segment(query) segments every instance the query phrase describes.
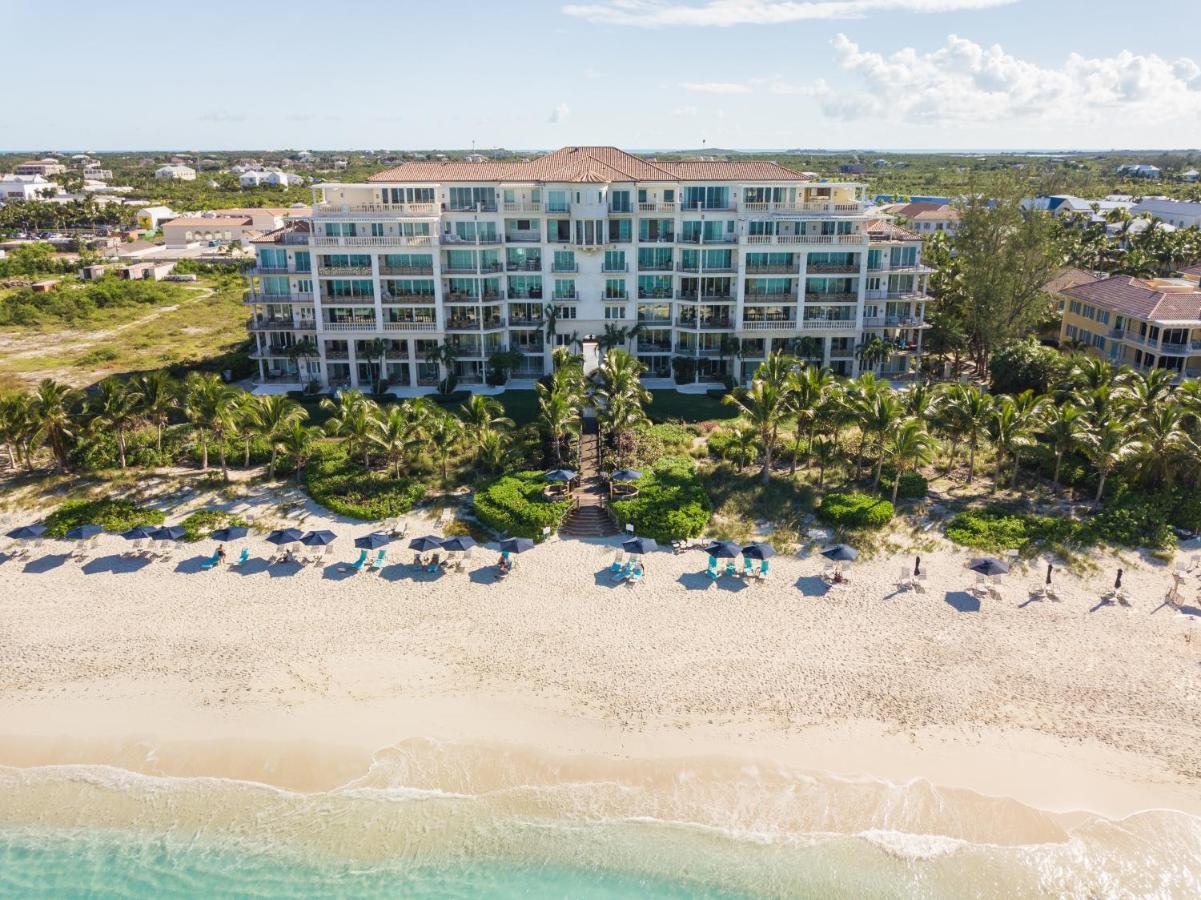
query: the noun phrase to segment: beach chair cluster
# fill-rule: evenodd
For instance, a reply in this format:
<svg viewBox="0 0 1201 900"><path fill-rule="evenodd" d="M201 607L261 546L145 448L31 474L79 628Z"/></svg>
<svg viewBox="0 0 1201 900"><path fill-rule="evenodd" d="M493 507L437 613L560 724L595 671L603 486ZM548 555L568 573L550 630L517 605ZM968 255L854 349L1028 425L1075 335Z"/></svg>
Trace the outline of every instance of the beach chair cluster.
<svg viewBox="0 0 1201 900"><path fill-rule="evenodd" d="M919 571L916 575L911 571L907 565L903 565L900 569L896 585L897 591L907 591L911 590L917 593L926 593L927 573L923 571Z"/></svg>
<svg viewBox="0 0 1201 900"><path fill-rule="evenodd" d="M630 586L639 583L645 575L645 569L640 557L631 554L627 559L623 550L619 549L614 551L612 561L609 567L610 580L616 583L625 583Z"/></svg>
<svg viewBox="0 0 1201 900"><path fill-rule="evenodd" d="M831 587L847 584L850 580L848 575L839 564L831 562L826 562L823 566L820 576L821 580L827 585Z"/></svg>
<svg viewBox="0 0 1201 900"><path fill-rule="evenodd" d="M359 554L354 561L337 565L339 571L357 574L365 571L379 574L386 565L386 552L385 548L379 548L374 554L368 549L360 549ZM332 562L331 548L327 548L328 559L324 560L327 564Z"/></svg>
<svg viewBox="0 0 1201 900"><path fill-rule="evenodd" d="M748 583L762 581L768 577L769 569L769 562L766 558L757 561L749 557L743 557L743 565L740 570L735 560L731 559L722 565L715 556L709 555L706 574L713 582L724 576L745 579Z"/></svg>

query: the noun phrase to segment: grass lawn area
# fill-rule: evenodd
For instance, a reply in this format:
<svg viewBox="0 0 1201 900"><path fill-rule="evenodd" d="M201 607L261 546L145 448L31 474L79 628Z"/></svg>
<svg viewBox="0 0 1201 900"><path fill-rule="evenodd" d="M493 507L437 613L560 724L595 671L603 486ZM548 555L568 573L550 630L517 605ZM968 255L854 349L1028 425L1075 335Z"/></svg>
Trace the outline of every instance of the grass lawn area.
<svg viewBox="0 0 1201 900"><path fill-rule="evenodd" d="M538 416L538 398L536 390L507 390L496 398L501 402L505 410L504 415L512 419L519 428L533 421Z"/></svg>
<svg viewBox="0 0 1201 900"><path fill-rule="evenodd" d="M648 405L647 412L653 422L658 423L670 420L678 420L688 423L715 420L725 420L735 418L737 414L735 408L723 404L719 398L703 394L697 395L680 393L674 390L653 390L653 402Z"/></svg>

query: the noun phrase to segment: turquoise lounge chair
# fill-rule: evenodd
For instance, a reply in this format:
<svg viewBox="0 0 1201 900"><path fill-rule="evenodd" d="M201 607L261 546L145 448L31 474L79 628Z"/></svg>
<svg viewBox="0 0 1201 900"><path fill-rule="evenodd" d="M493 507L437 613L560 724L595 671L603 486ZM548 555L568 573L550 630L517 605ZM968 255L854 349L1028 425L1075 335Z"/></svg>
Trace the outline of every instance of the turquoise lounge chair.
<svg viewBox="0 0 1201 900"><path fill-rule="evenodd" d="M711 579L715 580L720 576L717 568L718 563L715 557L710 556L706 573Z"/></svg>
<svg viewBox="0 0 1201 900"><path fill-rule="evenodd" d="M239 566L247 562L250 558L249 548L243 547L240 555L234 564Z"/></svg>
<svg viewBox="0 0 1201 900"><path fill-rule="evenodd" d="M340 568L345 569L349 569L354 572L360 572L366 564L369 555L367 549L362 549L358 558L352 564L343 564Z"/></svg>
<svg viewBox="0 0 1201 900"><path fill-rule="evenodd" d="M375 570L379 570L383 567L386 553L384 549L380 549L377 554L376 558L371 563L371 568Z"/></svg>
<svg viewBox="0 0 1201 900"><path fill-rule="evenodd" d="M769 560L765 559L761 561L759 573L759 578L766 578L768 574L769 566L768 561Z"/></svg>
<svg viewBox="0 0 1201 900"><path fill-rule="evenodd" d="M217 566L220 561L219 553L214 552L211 557L202 564L202 570L209 570Z"/></svg>
<svg viewBox="0 0 1201 900"><path fill-rule="evenodd" d="M627 579L627 583L632 584L637 583L643 576L643 571L640 565L635 565L632 569Z"/></svg>
<svg viewBox="0 0 1201 900"><path fill-rule="evenodd" d="M744 557L744 577L754 577L754 567L752 559L748 557Z"/></svg>
<svg viewBox="0 0 1201 900"><path fill-rule="evenodd" d="M630 577L632 569L631 564L627 562L618 569L612 576L612 581L623 581Z"/></svg>
<svg viewBox="0 0 1201 900"><path fill-rule="evenodd" d="M736 565L732 560L726 564L725 571L726 576L737 576L737 570Z"/></svg>

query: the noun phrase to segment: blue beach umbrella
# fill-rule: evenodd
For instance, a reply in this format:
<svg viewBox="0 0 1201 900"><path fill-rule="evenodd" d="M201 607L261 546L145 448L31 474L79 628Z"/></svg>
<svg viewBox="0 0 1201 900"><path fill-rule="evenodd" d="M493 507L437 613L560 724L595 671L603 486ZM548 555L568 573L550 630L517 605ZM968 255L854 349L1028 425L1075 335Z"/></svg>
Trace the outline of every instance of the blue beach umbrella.
<svg viewBox="0 0 1201 900"><path fill-rule="evenodd" d="M842 544L838 544L821 551L821 555L826 558L833 561L852 561L858 558L858 551L848 545Z"/></svg>
<svg viewBox="0 0 1201 900"><path fill-rule="evenodd" d="M522 537L513 537L502 540L499 544L501 551L508 553L521 553L531 549L535 546L534 541L528 538Z"/></svg>
<svg viewBox="0 0 1201 900"><path fill-rule="evenodd" d="M970 562L968 568L974 571L991 577L997 575L1008 573L1009 567L1007 564L997 559L989 557L974 559Z"/></svg>
<svg viewBox="0 0 1201 900"><path fill-rule="evenodd" d="M441 548L443 545L443 539L436 536L428 535L411 539L409 544L409 548L421 552L425 552Z"/></svg>
<svg viewBox="0 0 1201 900"><path fill-rule="evenodd" d="M248 528L241 526L229 526L212 531L210 535L211 539L221 542L226 542L238 539L244 537L248 534Z"/></svg>
<svg viewBox="0 0 1201 900"><path fill-rule="evenodd" d="M151 527L143 525L139 525L129 529L120 535L127 540L139 540L152 539L154 536L155 529Z"/></svg>
<svg viewBox="0 0 1201 900"><path fill-rule="evenodd" d="M643 474L640 470L622 469L615 472L610 476L610 480L616 482L632 482L640 480Z"/></svg>
<svg viewBox="0 0 1201 900"><path fill-rule="evenodd" d="M104 529L101 526L93 524L84 524L70 529L66 532L65 537L71 540L86 540L102 533Z"/></svg>
<svg viewBox="0 0 1201 900"><path fill-rule="evenodd" d="M703 549L710 557L718 558L733 559L740 555L740 548L736 543L729 541L714 541Z"/></svg>
<svg viewBox="0 0 1201 900"><path fill-rule="evenodd" d="M21 526L7 533L7 537L21 540L37 538L42 536L46 530L45 526L38 524Z"/></svg>
<svg viewBox="0 0 1201 900"><path fill-rule="evenodd" d="M310 531L301 538L301 543L308 546L322 546L330 544L336 539L336 534L328 530L318 530L314 531Z"/></svg>
<svg viewBox="0 0 1201 900"><path fill-rule="evenodd" d="M771 557L775 555L774 549L770 544L762 542L752 542L742 548L742 555L747 558L763 560Z"/></svg>
<svg viewBox="0 0 1201 900"><path fill-rule="evenodd" d="M575 478L577 473L575 471L566 469L557 469L547 472L544 476L545 480L553 482L568 482Z"/></svg>
<svg viewBox="0 0 1201 900"><path fill-rule="evenodd" d="M151 535L152 538L159 541L174 540L179 540L185 537L186 533L185 529L180 526L166 526L156 529Z"/></svg>
<svg viewBox="0 0 1201 900"><path fill-rule="evenodd" d="M442 545L443 549L454 552L462 552L476 545L476 542L469 536L458 536L445 540Z"/></svg>
<svg viewBox="0 0 1201 900"><path fill-rule="evenodd" d="M299 541L304 537L304 533L295 528L287 528L273 531L267 536L267 541L276 545L283 545Z"/></svg>
<svg viewBox="0 0 1201 900"><path fill-rule="evenodd" d="M374 532L370 534L354 539L354 547L362 549L377 549L391 542L391 537L385 533L379 532Z"/></svg>
<svg viewBox="0 0 1201 900"><path fill-rule="evenodd" d="M636 537L625 540L621 547L628 553L636 555L641 555L657 549L658 545L654 539L643 537Z"/></svg>

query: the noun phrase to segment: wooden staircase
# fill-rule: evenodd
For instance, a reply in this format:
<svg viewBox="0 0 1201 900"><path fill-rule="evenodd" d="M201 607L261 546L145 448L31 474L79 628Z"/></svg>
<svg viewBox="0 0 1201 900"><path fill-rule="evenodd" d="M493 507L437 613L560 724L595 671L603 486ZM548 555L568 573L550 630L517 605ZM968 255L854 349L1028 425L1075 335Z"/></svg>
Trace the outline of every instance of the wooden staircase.
<svg viewBox="0 0 1201 900"><path fill-rule="evenodd" d="M606 490L599 477L600 455L600 442L596 419L586 418L580 440L579 467L577 486L573 492L575 506L565 519L559 533L565 537L606 537L620 533L617 525L605 503Z"/></svg>

